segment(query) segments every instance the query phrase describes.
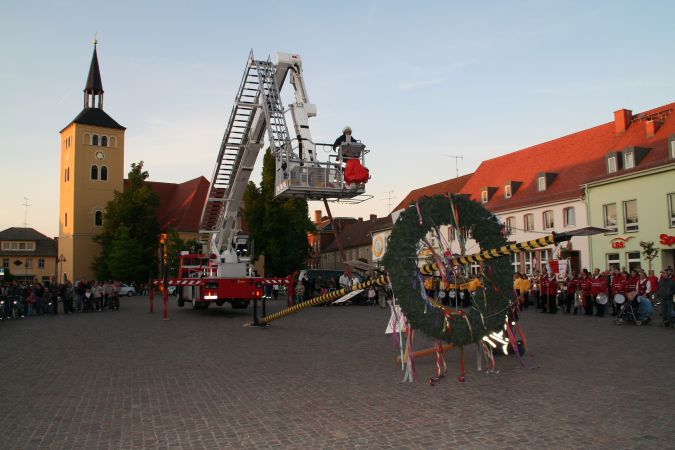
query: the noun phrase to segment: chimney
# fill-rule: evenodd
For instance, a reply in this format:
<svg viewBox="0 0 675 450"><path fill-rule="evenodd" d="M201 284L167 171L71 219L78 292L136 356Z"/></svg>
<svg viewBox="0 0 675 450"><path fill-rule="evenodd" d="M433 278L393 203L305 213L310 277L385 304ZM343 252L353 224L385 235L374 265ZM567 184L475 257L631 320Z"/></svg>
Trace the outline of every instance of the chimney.
<svg viewBox="0 0 675 450"><path fill-rule="evenodd" d="M320 222L321 222L322 216L322 211L320 210L315 210L314 213L314 223L317 224Z"/></svg>
<svg viewBox="0 0 675 450"><path fill-rule="evenodd" d="M362 222L363 220L362 216L361 218L360 216L358 219L359 222Z"/></svg>
<svg viewBox="0 0 675 450"><path fill-rule="evenodd" d="M620 134L626 131L630 124L632 119L632 110L622 109L614 112L614 116L615 132L616 134Z"/></svg>
<svg viewBox="0 0 675 450"><path fill-rule="evenodd" d="M370 214L370 221L373 221L377 219L377 215L375 214Z"/></svg>
<svg viewBox="0 0 675 450"><path fill-rule="evenodd" d="M645 122L646 132L646 137L653 137L656 133L661 123L657 120L649 120Z"/></svg>

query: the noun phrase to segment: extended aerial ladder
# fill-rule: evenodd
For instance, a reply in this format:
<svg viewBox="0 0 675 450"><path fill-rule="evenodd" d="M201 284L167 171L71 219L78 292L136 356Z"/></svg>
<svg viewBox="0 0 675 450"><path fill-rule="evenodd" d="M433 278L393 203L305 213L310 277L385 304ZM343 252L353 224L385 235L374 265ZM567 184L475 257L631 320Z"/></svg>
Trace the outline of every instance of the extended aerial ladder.
<svg viewBox="0 0 675 450"><path fill-rule="evenodd" d="M200 240L204 248L202 254L182 256L181 261L201 261L198 265L188 265L180 272L190 274L168 283L183 287L179 292L179 306L188 301L205 306L210 302L221 304L226 300L236 307L245 307L248 301L260 298L264 284L291 284L290 278L268 279L253 276L251 266L252 253L248 247L248 236L241 232L237 219L245 191L266 134L275 160L275 197L301 197L309 200L340 201L356 203L372 197L365 194L365 184L347 186L343 175L346 159L358 160L364 167L367 151L364 145L358 142L343 144L333 153L332 145L313 142L308 118L316 116L316 107L309 100L302 74L302 60L298 54L277 53L276 60L256 60L251 51L243 74L220 147L208 194L202 212L199 231ZM289 74L294 91L294 101L284 110L280 91ZM286 118L286 112L290 112L295 138L291 135ZM317 157L317 149L322 149L328 156L326 162Z"/></svg>
<svg viewBox="0 0 675 450"><path fill-rule="evenodd" d="M345 158L358 158L363 166L367 152L362 144L355 143L339 148L337 153L329 156L327 162L317 159L317 148L333 150L330 144L318 144L313 141L309 126L309 118L316 116L317 109L309 100L302 74L302 60L298 54L277 53L276 62L256 60L251 51L220 148L208 196L203 209L199 233L202 242L208 244L208 255L218 255L218 276L246 276L251 252L244 254L243 237L239 238L240 252L233 245L237 231L237 217L244 193L259 152L263 145L265 130L276 162L275 196L293 196L313 200L339 200L357 202L367 199L364 185L347 187L342 174ZM293 122L295 138L291 137L280 94L284 82L289 73L295 96L289 109Z"/></svg>

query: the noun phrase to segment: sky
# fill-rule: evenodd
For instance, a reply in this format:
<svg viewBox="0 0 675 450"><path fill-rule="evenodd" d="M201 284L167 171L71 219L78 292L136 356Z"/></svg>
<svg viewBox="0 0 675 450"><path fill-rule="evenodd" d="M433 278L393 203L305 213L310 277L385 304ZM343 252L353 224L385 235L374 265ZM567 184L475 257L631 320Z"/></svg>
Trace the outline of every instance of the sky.
<svg viewBox="0 0 675 450"><path fill-rule="evenodd" d="M317 106L318 116L309 120L315 142L332 142L347 124L370 151L366 161L372 177L366 190L373 198L358 205L332 204L333 216L385 216L410 190L473 172L482 161L613 120L613 111L623 107L638 112L675 101L675 61L673 57L675 2L579 1L344 1L155 1L3 0L0 4L0 193L0 230L25 224L49 236L58 236L59 133L81 110L95 33L105 96L104 110L126 129L124 166L143 160L152 181L183 182L199 176L212 177L221 140L250 50L260 60L278 51L301 54L309 100ZM260 182L261 158L251 180ZM324 209L321 203L309 202L309 210ZM289 97L293 88L287 85L282 94Z"/></svg>

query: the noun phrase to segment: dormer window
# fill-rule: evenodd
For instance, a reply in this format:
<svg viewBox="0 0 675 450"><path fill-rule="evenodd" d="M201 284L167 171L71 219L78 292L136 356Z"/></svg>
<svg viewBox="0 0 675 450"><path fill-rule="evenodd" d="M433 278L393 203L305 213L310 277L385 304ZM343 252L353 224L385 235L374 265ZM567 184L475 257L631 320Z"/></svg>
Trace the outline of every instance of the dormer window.
<svg viewBox="0 0 675 450"><path fill-rule="evenodd" d="M616 156L612 156L607 158L607 173L613 173L617 172L617 161Z"/></svg>
<svg viewBox="0 0 675 450"><path fill-rule="evenodd" d="M540 192L542 192L546 190L546 179L545 175L540 175L537 179L537 190Z"/></svg>
<svg viewBox="0 0 675 450"><path fill-rule="evenodd" d="M669 154L671 159L675 159L675 139L671 139L669 143Z"/></svg>
<svg viewBox="0 0 675 450"><path fill-rule="evenodd" d="M628 151L623 154L623 163L624 169L630 169L634 167L635 165L634 153L632 151Z"/></svg>
<svg viewBox="0 0 675 450"><path fill-rule="evenodd" d="M481 191L481 203L485 204L486 203L490 200L498 188L494 187L482 187L480 191Z"/></svg>
<svg viewBox="0 0 675 450"><path fill-rule="evenodd" d="M512 194L511 186L512 185L508 184L504 186L504 197L507 199L511 198Z"/></svg>

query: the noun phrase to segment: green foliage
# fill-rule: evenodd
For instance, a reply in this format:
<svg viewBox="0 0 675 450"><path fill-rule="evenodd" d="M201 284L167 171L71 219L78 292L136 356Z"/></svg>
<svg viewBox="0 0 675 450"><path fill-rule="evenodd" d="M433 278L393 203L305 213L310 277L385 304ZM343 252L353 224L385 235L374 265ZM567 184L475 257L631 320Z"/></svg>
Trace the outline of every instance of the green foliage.
<svg viewBox="0 0 675 450"><path fill-rule="evenodd" d="M419 282L414 282L417 274L416 259L416 245L434 227L454 223L450 200L445 196L430 197L419 200L419 207L423 221L421 226L416 208L409 208L403 212L393 228L383 262L388 271L397 300L413 328L421 331L428 335L459 346L479 341L484 336L503 327L507 308L510 301L512 275L508 258L497 258L483 263L484 276L481 281L485 288L477 290L474 294L474 306L465 309L467 320L454 316L449 330L443 330L444 319L442 311L436 308L427 308L420 294ZM500 225L493 215L479 204L463 196L452 195L452 201L459 217L460 227L467 230L479 244L482 250L498 247L506 244L506 240L502 234Z"/></svg>
<svg viewBox="0 0 675 450"><path fill-rule="evenodd" d="M132 163L124 192L115 192L114 197L106 206L102 233L93 239L101 245L101 252L95 259L92 266L98 279L117 279L141 283L147 279L150 271L156 272L159 225L157 219L157 210L159 206L159 196L144 184L149 172L143 170L143 160L139 164Z"/></svg>
<svg viewBox="0 0 675 450"><path fill-rule="evenodd" d="M648 262L648 270L652 270L652 261L657 258L659 253L659 249L655 247L655 243L652 241L640 241L639 245L643 250L643 255L644 259Z"/></svg>
<svg viewBox="0 0 675 450"><path fill-rule="evenodd" d="M265 154L263 164L263 178L258 188L250 181L244 195L244 218L248 224L250 237L254 242L255 259L260 255L265 255L265 275L270 276L284 276L304 266L309 254L309 248L306 234L314 230L314 224L309 220L307 202L303 199L292 198L282 199L274 199L275 160L269 148Z"/></svg>

